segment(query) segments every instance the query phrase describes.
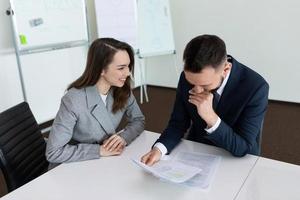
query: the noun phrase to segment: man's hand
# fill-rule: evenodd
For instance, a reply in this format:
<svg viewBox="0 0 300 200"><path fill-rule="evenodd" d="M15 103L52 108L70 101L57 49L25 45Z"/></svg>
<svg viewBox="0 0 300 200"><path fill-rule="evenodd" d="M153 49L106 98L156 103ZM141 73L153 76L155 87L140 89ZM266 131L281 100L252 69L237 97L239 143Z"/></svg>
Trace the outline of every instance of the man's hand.
<svg viewBox="0 0 300 200"><path fill-rule="evenodd" d="M156 147L154 147L151 151L146 154L141 158L141 162L149 166L151 166L157 162L161 159L162 155L161 151Z"/></svg>
<svg viewBox="0 0 300 200"><path fill-rule="evenodd" d="M106 151L111 151L111 152L123 150L126 145L126 141L120 136L116 134L114 134L111 136L103 142L103 147L104 147Z"/></svg>
<svg viewBox="0 0 300 200"><path fill-rule="evenodd" d="M200 93L196 93L191 90L188 92L190 93L189 98L189 102L193 104L197 107L197 111L201 118L206 122L208 127L212 127L217 121L218 117L214 110L213 109L212 103L213 101L213 94L209 92L205 91L203 91Z"/></svg>

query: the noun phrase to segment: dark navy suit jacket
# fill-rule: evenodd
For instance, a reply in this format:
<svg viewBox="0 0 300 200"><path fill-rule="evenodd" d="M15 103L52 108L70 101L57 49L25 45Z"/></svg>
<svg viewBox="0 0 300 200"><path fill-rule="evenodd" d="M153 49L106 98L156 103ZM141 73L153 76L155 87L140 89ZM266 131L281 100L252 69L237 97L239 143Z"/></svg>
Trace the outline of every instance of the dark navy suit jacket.
<svg viewBox="0 0 300 200"><path fill-rule="evenodd" d="M189 90L194 86L187 82L184 73L181 74L177 89L176 98L172 114L167 127L161 136L156 142L160 142L165 145L169 154L173 149L181 140L188 129L190 128L187 134L187 139L194 141L217 146L226 149L235 156L242 156L248 153L257 155L259 150L258 140L264 116L268 102L268 94L269 86L267 82L257 73L230 57L229 61L233 64L230 75L215 111L221 120L221 124L213 133L209 134L204 130L207 125L197 112L196 106L188 102L189 94Z"/></svg>

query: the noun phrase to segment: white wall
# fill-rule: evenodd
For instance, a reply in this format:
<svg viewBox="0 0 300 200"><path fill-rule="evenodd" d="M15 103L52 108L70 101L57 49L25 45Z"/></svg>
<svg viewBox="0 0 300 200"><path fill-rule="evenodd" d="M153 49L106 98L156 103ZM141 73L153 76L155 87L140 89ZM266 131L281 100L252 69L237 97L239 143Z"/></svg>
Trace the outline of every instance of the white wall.
<svg viewBox="0 0 300 200"><path fill-rule="evenodd" d="M215 34L224 39L227 45L228 52L240 61L258 72L266 78L270 85L270 99L300 103L300 86L299 82L300 76L300 58L299 54L300 38L300 29L299 22L300 14L299 10L300 6L300 1L294 0L278 1L280 0L266 0L262 1L256 0L252 1L240 0L219 1L215 0L170 0L177 57L177 66L180 71L183 50L187 42L194 37L200 34ZM164 58L157 58L150 61L148 72L147 80L150 84L171 86L175 87L178 77L172 73L174 70L173 63ZM165 75L167 70L169 76Z"/></svg>
<svg viewBox="0 0 300 200"><path fill-rule="evenodd" d="M182 70L182 61L180 60L181 56L177 53L173 55L165 55L147 58L146 61L146 65L145 69L146 73L146 80L147 84L157 86L161 86L165 87L176 88L177 86L178 81L180 73Z"/></svg>
<svg viewBox="0 0 300 200"><path fill-rule="evenodd" d="M76 47L32 54L22 55L21 57L22 69L27 100L31 108L34 115L39 123L45 122L54 118L59 108L61 98L64 94L68 85L82 74L85 64L87 47Z"/></svg>

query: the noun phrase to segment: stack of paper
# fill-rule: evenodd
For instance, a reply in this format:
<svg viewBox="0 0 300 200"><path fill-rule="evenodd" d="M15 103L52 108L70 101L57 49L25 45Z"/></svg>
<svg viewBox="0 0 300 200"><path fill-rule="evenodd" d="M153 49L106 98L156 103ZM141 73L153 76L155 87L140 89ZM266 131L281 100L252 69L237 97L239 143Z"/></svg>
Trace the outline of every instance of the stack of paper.
<svg viewBox="0 0 300 200"><path fill-rule="evenodd" d="M210 185L212 181L217 168L220 162L221 157L213 155L207 154L194 153L186 152L180 152L175 155L171 155L168 159L162 160L150 167L144 164L137 159L133 159L134 162L148 172L152 173L154 176L158 177L163 180L181 184L188 186L199 187L197 188L207 189Z"/></svg>

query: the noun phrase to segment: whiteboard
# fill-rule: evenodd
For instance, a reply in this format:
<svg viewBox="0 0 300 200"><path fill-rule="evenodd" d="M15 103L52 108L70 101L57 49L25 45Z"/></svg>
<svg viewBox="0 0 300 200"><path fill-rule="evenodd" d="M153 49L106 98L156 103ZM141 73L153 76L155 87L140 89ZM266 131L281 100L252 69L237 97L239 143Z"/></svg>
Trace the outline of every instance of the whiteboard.
<svg viewBox="0 0 300 200"><path fill-rule="evenodd" d="M169 4L169 0L139 0L137 4L138 16L138 33L139 55L142 57L154 56L157 55L170 54L174 53L175 48L174 41Z"/></svg>
<svg viewBox="0 0 300 200"><path fill-rule="evenodd" d="M68 48L32 54L21 55L22 69L27 100L38 123L42 123L54 119L59 107L61 98L64 94L68 85L76 79L83 73L86 61L87 50L87 46L80 46L78 47Z"/></svg>
<svg viewBox="0 0 300 200"><path fill-rule="evenodd" d="M136 50L139 52L139 56L144 57L169 54L174 53L175 49L174 40L170 10L168 0L109 0L111 1L103 0L95 0L95 8L98 32L98 37L112 37L128 43Z"/></svg>
<svg viewBox="0 0 300 200"><path fill-rule="evenodd" d="M16 33L17 48L20 50L33 49L46 46L51 46L64 43L79 41L88 41L86 13L85 0L10 0L11 8L14 12L13 19L14 28Z"/></svg>
<svg viewBox="0 0 300 200"><path fill-rule="evenodd" d="M130 44L136 51L138 47L137 42L137 21L136 4L136 0L113 0L109 1L105 0L95 0L95 5L97 26L98 36L101 37L111 37Z"/></svg>

